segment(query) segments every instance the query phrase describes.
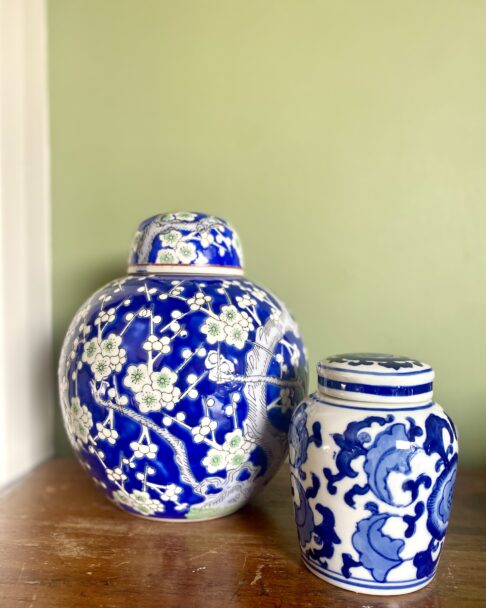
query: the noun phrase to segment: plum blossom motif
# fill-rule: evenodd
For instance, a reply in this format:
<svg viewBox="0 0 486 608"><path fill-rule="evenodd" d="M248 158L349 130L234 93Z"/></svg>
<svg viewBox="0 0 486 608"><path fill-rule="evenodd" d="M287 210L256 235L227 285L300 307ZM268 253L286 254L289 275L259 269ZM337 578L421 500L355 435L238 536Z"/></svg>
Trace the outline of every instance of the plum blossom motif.
<svg viewBox="0 0 486 608"><path fill-rule="evenodd" d="M115 320L115 313L116 311L114 307L110 307L109 309L105 310L101 310L98 315L94 322L95 325L102 325L110 323Z"/></svg>
<svg viewBox="0 0 486 608"><path fill-rule="evenodd" d="M173 249L161 249L157 255L157 263L170 265L177 264L179 260L178 259Z"/></svg>
<svg viewBox="0 0 486 608"><path fill-rule="evenodd" d="M113 498L116 503L127 506L138 513L147 516L152 515L157 512L163 512L166 508L159 500L151 498L148 492L135 489L130 493L125 490L119 489L113 493Z"/></svg>
<svg viewBox="0 0 486 608"><path fill-rule="evenodd" d="M91 368L97 381L100 381L107 377L111 374L112 370L109 357L103 356L100 352L96 356Z"/></svg>
<svg viewBox="0 0 486 608"><path fill-rule="evenodd" d="M244 437L241 429L237 429L232 432L226 434L224 444L210 449L205 457L202 461L203 466L207 469L209 473L214 473L221 470L225 470L229 471L241 467L248 459L250 453L253 448L253 444Z"/></svg>
<svg viewBox="0 0 486 608"><path fill-rule="evenodd" d="M130 365L127 370L127 373L123 381L124 385L131 390L136 393L141 392L145 385L150 385L150 380L147 365L145 364L141 364L137 365Z"/></svg>
<svg viewBox="0 0 486 608"><path fill-rule="evenodd" d="M97 338L93 338L85 343L82 356L82 361L87 363L91 365L94 361L97 355L100 351L100 347Z"/></svg>
<svg viewBox="0 0 486 608"><path fill-rule="evenodd" d="M227 453L219 448L211 448L203 459L202 464L210 474L215 473L226 468L227 460Z"/></svg>
<svg viewBox="0 0 486 608"><path fill-rule="evenodd" d="M107 468L106 470L106 474L109 480L114 483L121 483L127 479L127 475L122 471L121 467L114 467L113 469Z"/></svg>
<svg viewBox="0 0 486 608"><path fill-rule="evenodd" d="M155 459L157 455L158 450L158 446L155 444L150 442L146 443L138 441L134 441L130 443L130 447L133 451L134 458L138 459L142 458Z"/></svg>
<svg viewBox="0 0 486 608"><path fill-rule="evenodd" d="M166 486L164 492L159 496L163 501L167 501L178 502L178 499L183 490L180 486L172 483Z"/></svg>
<svg viewBox="0 0 486 608"><path fill-rule="evenodd" d="M85 444L88 442L89 432L93 426L92 414L85 405L81 405L79 397L72 397L70 406L67 413L67 420L68 428L72 436Z"/></svg>
<svg viewBox="0 0 486 608"><path fill-rule="evenodd" d="M201 328L201 332L207 335L207 340L209 344L214 344L218 342L224 342L241 350L245 345L248 335L250 329L253 329L253 322L246 311L241 312L233 305L223 305L218 317L209 316Z"/></svg>
<svg viewBox="0 0 486 608"><path fill-rule="evenodd" d="M189 242L181 241L177 244L175 251L179 262L184 264L188 264L195 260L197 256L196 248L194 244Z"/></svg>
<svg viewBox="0 0 486 608"><path fill-rule="evenodd" d="M119 436L118 432L115 429L105 426L98 422L96 425L96 428L98 432L98 437L103 440L107 441L109 444L114 445Z"/></svg>
<svg viewBox="0 0 486 608"><path fill-rule="evenodd" d="M109 358L110 366L113 371L121 371L123 365L126 361L126 353L125 349L119 347L122 341L121 336L111 333L106 339L102 340L99 348L102 355Z"/></svg>
<svg viewBox="0 0 486 608"><path fill-rule="evenodd" d="M245 452L249 452L251 448L252 444L247 440L244 437L241 429L237 429L232 432L225 434L225 441L223 447L230 453L236 453L242 450Z"/></svg>
<svg viewBox="0 0 486 608"><path fill-rule="evenodd" d="M140 411L146 413L152 411L156 411L160 410L162 406L161 403L162 395L160 391L153 389L151 385L145 385L142 390L135 395L135 400L137 403Z"/></svg>
<svg viewBox="0 0 486 608"><path fill-rule="evenodd" d="M203 442L206 436L216 429L217 425L216 421L210 419L210 418L206 416L201 419L199 425L192 428L192 433L194 437L194 442L199 443Z"/></svg>
<svg viewBox="0 0 486 608"><path fill-rule="evenodd" d="M251 308L252 306L256 305L256 301L249 293L245 293L241 296L236 296L236 303L237 301L239 307L243 309L247 308Z"/></svg>
<svg viewBox="0 0 486 608"><path fill-rule="evenodd" d="M153 334L151 334L148 338L143 344L143 349L147 351L159 351L165 354L169 353L171 351L170 340L169 336L161 336L159 337Z"/></svg>
<svg viewBox="0 0 486 608"><path fill-rule="evenodd" d="M226 305L221 307L220 320L224 323L228 325L234 325L240 321L241 315L237 308L233 305Z"/></svg>
<svg viewBox="0 0 486 608"><path fill-rule="evenodd" d="M164 247L173 247L179 242L182 237L182 232L175 230L169 230L171 231L161 234L159 237Z"/></svg>
<svg viewBox="0 0 486 608"><path fill-rule="evenodd" d="M223 341L225 337L224 323L217 318L208 317L204 323L201 328L201 332L207 336L207 342L210 344L214 344Z"/></svg>
<svg viewBox="0 0 486 608"><path fill-rule="evenodd" d="M207 305L213 299L207 295L200 291L198 291L195 295L187 300L187 304L188 304L191 310L199 310Z"/></svg>

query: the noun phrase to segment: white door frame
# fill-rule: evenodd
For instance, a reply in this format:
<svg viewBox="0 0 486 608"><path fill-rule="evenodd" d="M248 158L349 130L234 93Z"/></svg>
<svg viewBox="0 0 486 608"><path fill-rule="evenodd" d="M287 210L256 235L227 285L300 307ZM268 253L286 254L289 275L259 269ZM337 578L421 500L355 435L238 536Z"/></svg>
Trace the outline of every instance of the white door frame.
<svg viewBox="0 0 486 608"><path fill-rule="evenodd" d="M53 422L50 215L49 148L48 125L46 6L44 0L0 0L0 246L1 250L0 269L0 486L4 486L53 454Z"/></svg>

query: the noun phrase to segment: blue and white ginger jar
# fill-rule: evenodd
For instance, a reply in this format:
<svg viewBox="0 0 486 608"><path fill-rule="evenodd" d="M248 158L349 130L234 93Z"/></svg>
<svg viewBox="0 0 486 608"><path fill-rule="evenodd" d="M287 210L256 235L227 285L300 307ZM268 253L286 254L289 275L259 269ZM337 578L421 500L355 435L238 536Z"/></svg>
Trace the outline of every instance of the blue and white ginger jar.
<svg viewBox="0 0 486 608"><path fill-rule="evenodd" d="M447 528L457 469L458 447L456 430L450 418L432 398L434 372L430 366L407 357L362 353L339 355L322 360L318 365L318 391L305 400L293 414L289 435L292 490L297 527L303 561L313 573L334 585L358 592L381 595L404 594L424 587L434 577Z"/></svg>
<svg viewBox="0 0 486 608"><path fill-rule="evenodd" d="M139 226L130 256L128 276L113 281L94 294L77 313L65 338L59 365L60 395L65 426L76 455L110 500L131 513L155 519L180 521L221 517L239 509L273 476L287 453L287 435L291 413L306 393L307 377L306 356L296 323L281 302L268 292L244 278L241 250L236 232L223 220L202 214L180 212L151 217Z"/></svg>

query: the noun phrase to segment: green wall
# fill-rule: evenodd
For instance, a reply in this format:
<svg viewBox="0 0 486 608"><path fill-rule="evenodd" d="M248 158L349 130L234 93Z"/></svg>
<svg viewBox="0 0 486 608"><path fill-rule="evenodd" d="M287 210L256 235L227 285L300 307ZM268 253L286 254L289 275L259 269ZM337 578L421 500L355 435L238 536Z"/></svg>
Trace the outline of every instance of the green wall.
<svg viewBox="0 0 486 608"><path fill-rule="evenodd" d="M436 396L459 425L463 465L486 464L484 432L486 336L486 2L482 0L239 0L82 0L49 0L50 89L52 146L54 321L57 348L76 308L92 291L124 271L130 237L140 219L157 212L191 208L224 216L238 228L245 248L247 275L274 291L290 306L300 323L311 361L311 386L315 387L314 366L319 358L337 352L357 350L395 351L424 359L436 368ZM68 450L58 421L58 450Z"/></svg>

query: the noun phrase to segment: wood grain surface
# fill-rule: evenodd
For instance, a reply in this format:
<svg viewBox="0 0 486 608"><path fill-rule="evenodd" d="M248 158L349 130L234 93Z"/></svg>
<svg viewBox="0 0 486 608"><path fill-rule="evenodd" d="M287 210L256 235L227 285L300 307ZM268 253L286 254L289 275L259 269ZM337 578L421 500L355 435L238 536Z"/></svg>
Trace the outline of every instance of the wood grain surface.
<svg viewBox="0 0 486 608"><path fill-rule="evenodd" d="M427 588L408 595L383 598L340 590L315 577L301 564L293 517L287 466L282 468L274 481L248 506L236 514L214 521L177 524L147 521L122 512L108 502L76 462L65 458L44 464L3 494L0 503L0 606L10 608L85 608L174 608L251 607L328 608L417 608L448 607L461 608L486 607L486 471L460 471L450 528L436 578Z"/></svg>

